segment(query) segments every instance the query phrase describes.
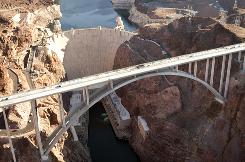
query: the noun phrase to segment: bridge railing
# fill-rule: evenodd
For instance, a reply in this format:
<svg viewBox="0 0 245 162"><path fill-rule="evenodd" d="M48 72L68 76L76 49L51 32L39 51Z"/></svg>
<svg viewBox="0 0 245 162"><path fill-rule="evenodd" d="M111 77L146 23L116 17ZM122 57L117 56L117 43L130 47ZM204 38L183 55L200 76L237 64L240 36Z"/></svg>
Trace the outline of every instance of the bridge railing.
<svg viewBox="0 0 245 162"><path fill-rule="evenodd" d="M238 53L238 60L244 62L244 56L242 53L245 49L245 43L240 43L242 44L238 44L224 47L206 51L199 52L175 57L142 64L120 69L107 72L85 77L64 82L51 86L39 89L31 90L32 91L23 92L9 96L3 97L0 98L0 107L6 107L23 102L29 101L35 99L37 99L57 94L84 88L88 87L91 89L97 85L106 83L111 80L116 80L129 77L131 76L135 76L146 73L159 70L160 69L164 69L172 67L178 67L178 66L204 60L212 59L220 56ZM243 70L244 68L244 64L243 62Z"/></svg>
<svg viewBox="0 0 245 162"><path fill-rule="evenodd" d="M232 65L232 61L237 61L241 66L241 70L245 71L245 43L233 45L224 47L206 51L198 52L162 60L146 63L124 68L103 73L85 77L61 83L40 89L32 90L0 98L0 106L4 112L12 105L45 97L57 94L59 94L60 104L62 105L62 98L60 94L70 91L81 89L83 93L83 107L78 107L75 111L69 112L67 116L64 116L64 110L62 106L60 108L61 123L47 139L43 143L40 135L40 131L38 126L38 122L35 123L38 145L42 159L47 159L48 154L56 143L81 115L85 113L90 107L101 99L115 90L134 81L147 77L154 76L161 74L171 75L178 74L178 75L199 80L197 75L199 62L206 61L205 76L201 82L207 87L213 91L216 91L221 97L219 98L222 103L227 97ZM222 58L221 64L219 82L219 86L217 90L215 90L214 85L215 65L217 58ZM36 111L33 116L34 121L38 121L38 114ZM182 71L183 66L187 66L188 71ZM5 119L6 126L8 126L7 119ZM165 72L169 70L171 72Z"/></svg>

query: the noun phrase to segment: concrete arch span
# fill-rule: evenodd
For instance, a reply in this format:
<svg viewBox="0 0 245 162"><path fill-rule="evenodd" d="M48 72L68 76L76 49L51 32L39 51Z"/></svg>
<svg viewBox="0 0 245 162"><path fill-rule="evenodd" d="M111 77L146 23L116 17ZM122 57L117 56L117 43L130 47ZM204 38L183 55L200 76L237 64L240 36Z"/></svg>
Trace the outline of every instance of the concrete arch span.
<svg viewBox="0 0 245 162"><path fill-rule="evenodd" d="M136 81L151 77L158 76L177 76L187 78L198 82L208 89L215 97L219 102L224 103L224 97L219 94L214 88L204 81L186 72L181 71L177 70L165 70L167 71L157 72L153 72L148 74L144 74L139 76L133 77L128 78L130 79L125 79L116 84L115 84L113 88L110 87L109 81L108 80L108 85L105 86L98 91L92 94L91 95L89 104L84 106L82 109L79 108L69 114L68 115L66 119L66 127L59 127L55 130L56 134L49 139L48 146L45 150L45 155L48 155L50 151L64 133L71 127L75 120L76 120L86 112L95 104L108 95L114 91L118 89Z"/></svg>
<svg viewBox="0 0 245 162"><path fill-rule="evenodd" d="M65 52L64 61L63 61L65 69L67 73L68 80L79 78L86 76L100 73L112 70L113 68L115 55L118 48L122 43L130 39L135 33L113 29L106 28L102 28L77 29L64 32L64 34L69 40L66 47Z"/></svg>

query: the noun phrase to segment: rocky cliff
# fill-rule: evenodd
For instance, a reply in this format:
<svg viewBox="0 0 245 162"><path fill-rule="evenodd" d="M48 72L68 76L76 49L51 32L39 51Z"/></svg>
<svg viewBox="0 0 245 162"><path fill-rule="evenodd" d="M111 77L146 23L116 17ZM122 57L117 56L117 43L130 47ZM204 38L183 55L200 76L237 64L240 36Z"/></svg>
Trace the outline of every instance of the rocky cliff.
<svg viewBox="0 0 245 162"><path fill-rule="evenodd" d="M244 16L245 2L242 0L237 0L237 8L233 9L235 0L222 0L214 2L213 0L205 0L207 1L199 0L194 1L182 0L136 0L130 11L129 20L141 27L147 24L154 23L163 23L167 25L177 19L184 17L191 17L195 16L202 17L212 17L213 19L217 19L220 21L224 21L220 19L221 11L227 11L227 14L225 18L225 22L229 24L236 24L235 21L238 17L240 21L239 26L244 27L244 23L245 19Z"/></svg>
<svg viewBox="0 0 245 162"><path fill-rule="evenodd" d="M171 2L166 1L162 2L156 1L146 1L136 0L131 9L130 8L130 13L129 20L141 27L147 24L154 23L161 23L168 24L172 22L174 20L178 19L182 17L194 16L196 13L195 11L186 9L182 6L187 6L187 3L186 3L182 1L180 2L181 4L180 5L175 2L169 1Z"/></svg>
<svg viewBox="0 0 245 162"><path fill-rule="evenodd" d="M219 2L222 6L224 8L229 11L232 11L233 9L233 5L234 7L235 0L219 0ZM245 8L245 1L241 0L237 0L237 3L238 7L243 8Z"/></svg>
<svg viewBox="0 0 245 162"><path fill-rule="evenodd" d="M60 6L51 0L23 0L21 1L9 0L0 1L0 86L0 95L2 96L28 90L35 88L40 88L54 84L64 80L65 74L63 63L63 54L62 49L65 46L59 46L59 41L65 42L66 38L61 33L61 29L59 20L62 15L60 11ZM40 161L40 157L35 138L34 124L33 124L31 103L27 102L12 106L9 110L6 111L10 129L15 129L18 134L13 132L13 144L17 161L22 162L31 162ZM41 134L43 140L50 135L50 134L60 122L60 114L58 96L51 96L49 97L40 99L36 101L36 107L39 117L39 123ZM74 142L68 132L64 136L52 150L49 159L52 161L90 161L84 152L83 147L79 142ZM1 130L0 133L0 161L5 162L12 161L12 157L7 137L2 135L5 129L3 118L1 116L0 121Z"/></svg>
<svg viewBox="0 0 245 162"><path fill-rule="evenodd" d="M245 160L244 154L245 148L245 122L243 118L245 105L245 76L244 72L237 72L240 66L233 57L232 66L232 72L228 100L226 104L222 105L218 103L210 92L198 83L185 78L165 76L159 76L141 80L124 87L117 91L122 100L122 104L127 108L133 118L131 126L132 130L132 135L129 140L131 145L139 156L142 162L161 162L165 161L172 162L236 162ZM187 18L181 18L180 20L176 20L168 25L154 24L148 25L139 30L139 35L135 36L120 46L117 52L114 64L115 69L174 56L178 56L183 54L211 49L241 42L243 40L233 33L212 19L206 18L194 18L190 20ZM142 116L148 124L149 132L147 136L142 136L138 123L137 116ZM214 79L214 86L217 87L219 83L218 75L220 74L221 59L217 59L215 69L216 75ZM205 60L198 65L197 75L204 78L205 68Z"/></svg>

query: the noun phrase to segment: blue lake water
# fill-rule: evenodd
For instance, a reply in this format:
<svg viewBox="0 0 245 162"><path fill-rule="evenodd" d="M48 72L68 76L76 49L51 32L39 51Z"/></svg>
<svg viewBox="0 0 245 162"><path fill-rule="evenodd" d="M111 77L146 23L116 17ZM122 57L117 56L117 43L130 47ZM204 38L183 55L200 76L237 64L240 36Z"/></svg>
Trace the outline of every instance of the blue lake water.
<svg viewBox="0 0 245 162"><path fill-rule="evenodd" d="M61 9L63 16L62 20L61 21L63 29L64 30L68 30L72 28L76 29L77 28L85 28L98 27L98 26L114 28L115 26L115 17L119 15L118 14L112 7L111 2L110 0L62 0L61 3ZM122 16L126 30L131 31L135 30L137 28L136 27L128 22L125 16Z"/></svg>

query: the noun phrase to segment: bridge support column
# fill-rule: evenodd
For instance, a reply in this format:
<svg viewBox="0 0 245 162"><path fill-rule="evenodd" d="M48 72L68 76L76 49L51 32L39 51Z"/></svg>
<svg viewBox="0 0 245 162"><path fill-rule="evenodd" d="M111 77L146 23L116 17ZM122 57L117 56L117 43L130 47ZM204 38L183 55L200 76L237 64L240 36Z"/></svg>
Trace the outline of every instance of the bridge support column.
<svg viewBox="0 0 245 162"><path fill-rule="evenodd" d="M239 51L238 56L238 62L241 62L241 59L242 53L243 52Z"/></svg>
<svg viewBox="0 0 245 162"><path fill-rule="evenodd" d="M58 97L59 104L60 114L61 121L62 127L65 127L66 126L64 114L64 110L63 103L62 94L59 94Z"/></svg>
<svg viewBox="0 0 245 162"><path fill-rule="evenodd" d="M192 63L189 63L188 70L188 71L191 75L192 69Z"/></svg>
<svg viewBox="0 0 245 162"><path fill-rule="evenodd" d="M211 72L210 81L210 85L213 87L214 71L215 69L215 58L216 57L212 58Z"/></svg>
<svg viewBox="0 0 245 162"><path fill-rule="evenodd" d="M83 101L85 104L86 100L86 96L85 89L82 90L83 96L82 94L83 98Z"/></svg>
<svg viewBox="0 0 245 162"><path fill-rule="evenodd" d="M74 126L70 126L72 127L70 129L73 136L74 141L78 141L78 137L75 129Z"/></svg>
<svg viewBox="0 0 245 162"><path fill-rule="evenodd" d="M13 159L14 162L16 162L16 158L13 145L12 140L10 134L9 126L8 123L5 111L5 108L3 108L3 113L5 125L7 132L9 142L12 155Z"/></svg>
<svg viewBox="0 0 245 162"><path fill-rule="evenodd" d="M178 72L178 66L177 66L175 68Z"/></svg>
<svg viewBox="0 0 245 162"><path fill-rule="evenodd" d="M245 56L244 54L243 65L243 71L245 71Z"/></svg>
<svg viewBox="0 0 245 162"><path fill-rule="evenodd" d="M89 94L88 87L85 87L83 90L83 96L84 104L85 102L88 106L89 104Z"/></svg>
<svg viewBox="0 0 245 162"><path fill-rule="evenodd" d="M38 118L38 114L36 110L36 105L35 101L31 101L32 105L32 110L34 125L36 135L36 139L40 154L42 161L46 161L48 160L48 156L45 156L44 153L42 142L40 132Z"/></svg>
<svg viewBox="0 0 245 162"><path fill-rule="evenodd" d="M110 79L109 84L110 88L113 89L114 85L113 86L113 81L111 80Z"/></svg>
<svg viewBox="0 0 245 162"><path fill-rule="evenodd" d="M194 66L194 75L196 78L197 74L197 61L195 61Z"/></svg>
<svg viewBox="0 0 245 162"><path fill-rule="evenodd" d="M206 63L205 76L205 82L208 82L209 68L209 59L207 59Z"/></svg>
<svg viewBox="0 0 245 162"><path fill-rule="evenodd" d="M228 91L230 78L231 63L232 59L232 54L229 54L229 57L227 71L226 78L225 87L224 94L224 98L227 98Z"/></svg>
<svg viewBox="0 0 245 162"><path fill-rule="evenodd" d="M226 55L223 55L222 64L221 73L220 80L219 93L222 94L223 84L224 77L225 67Z"/></svg>

